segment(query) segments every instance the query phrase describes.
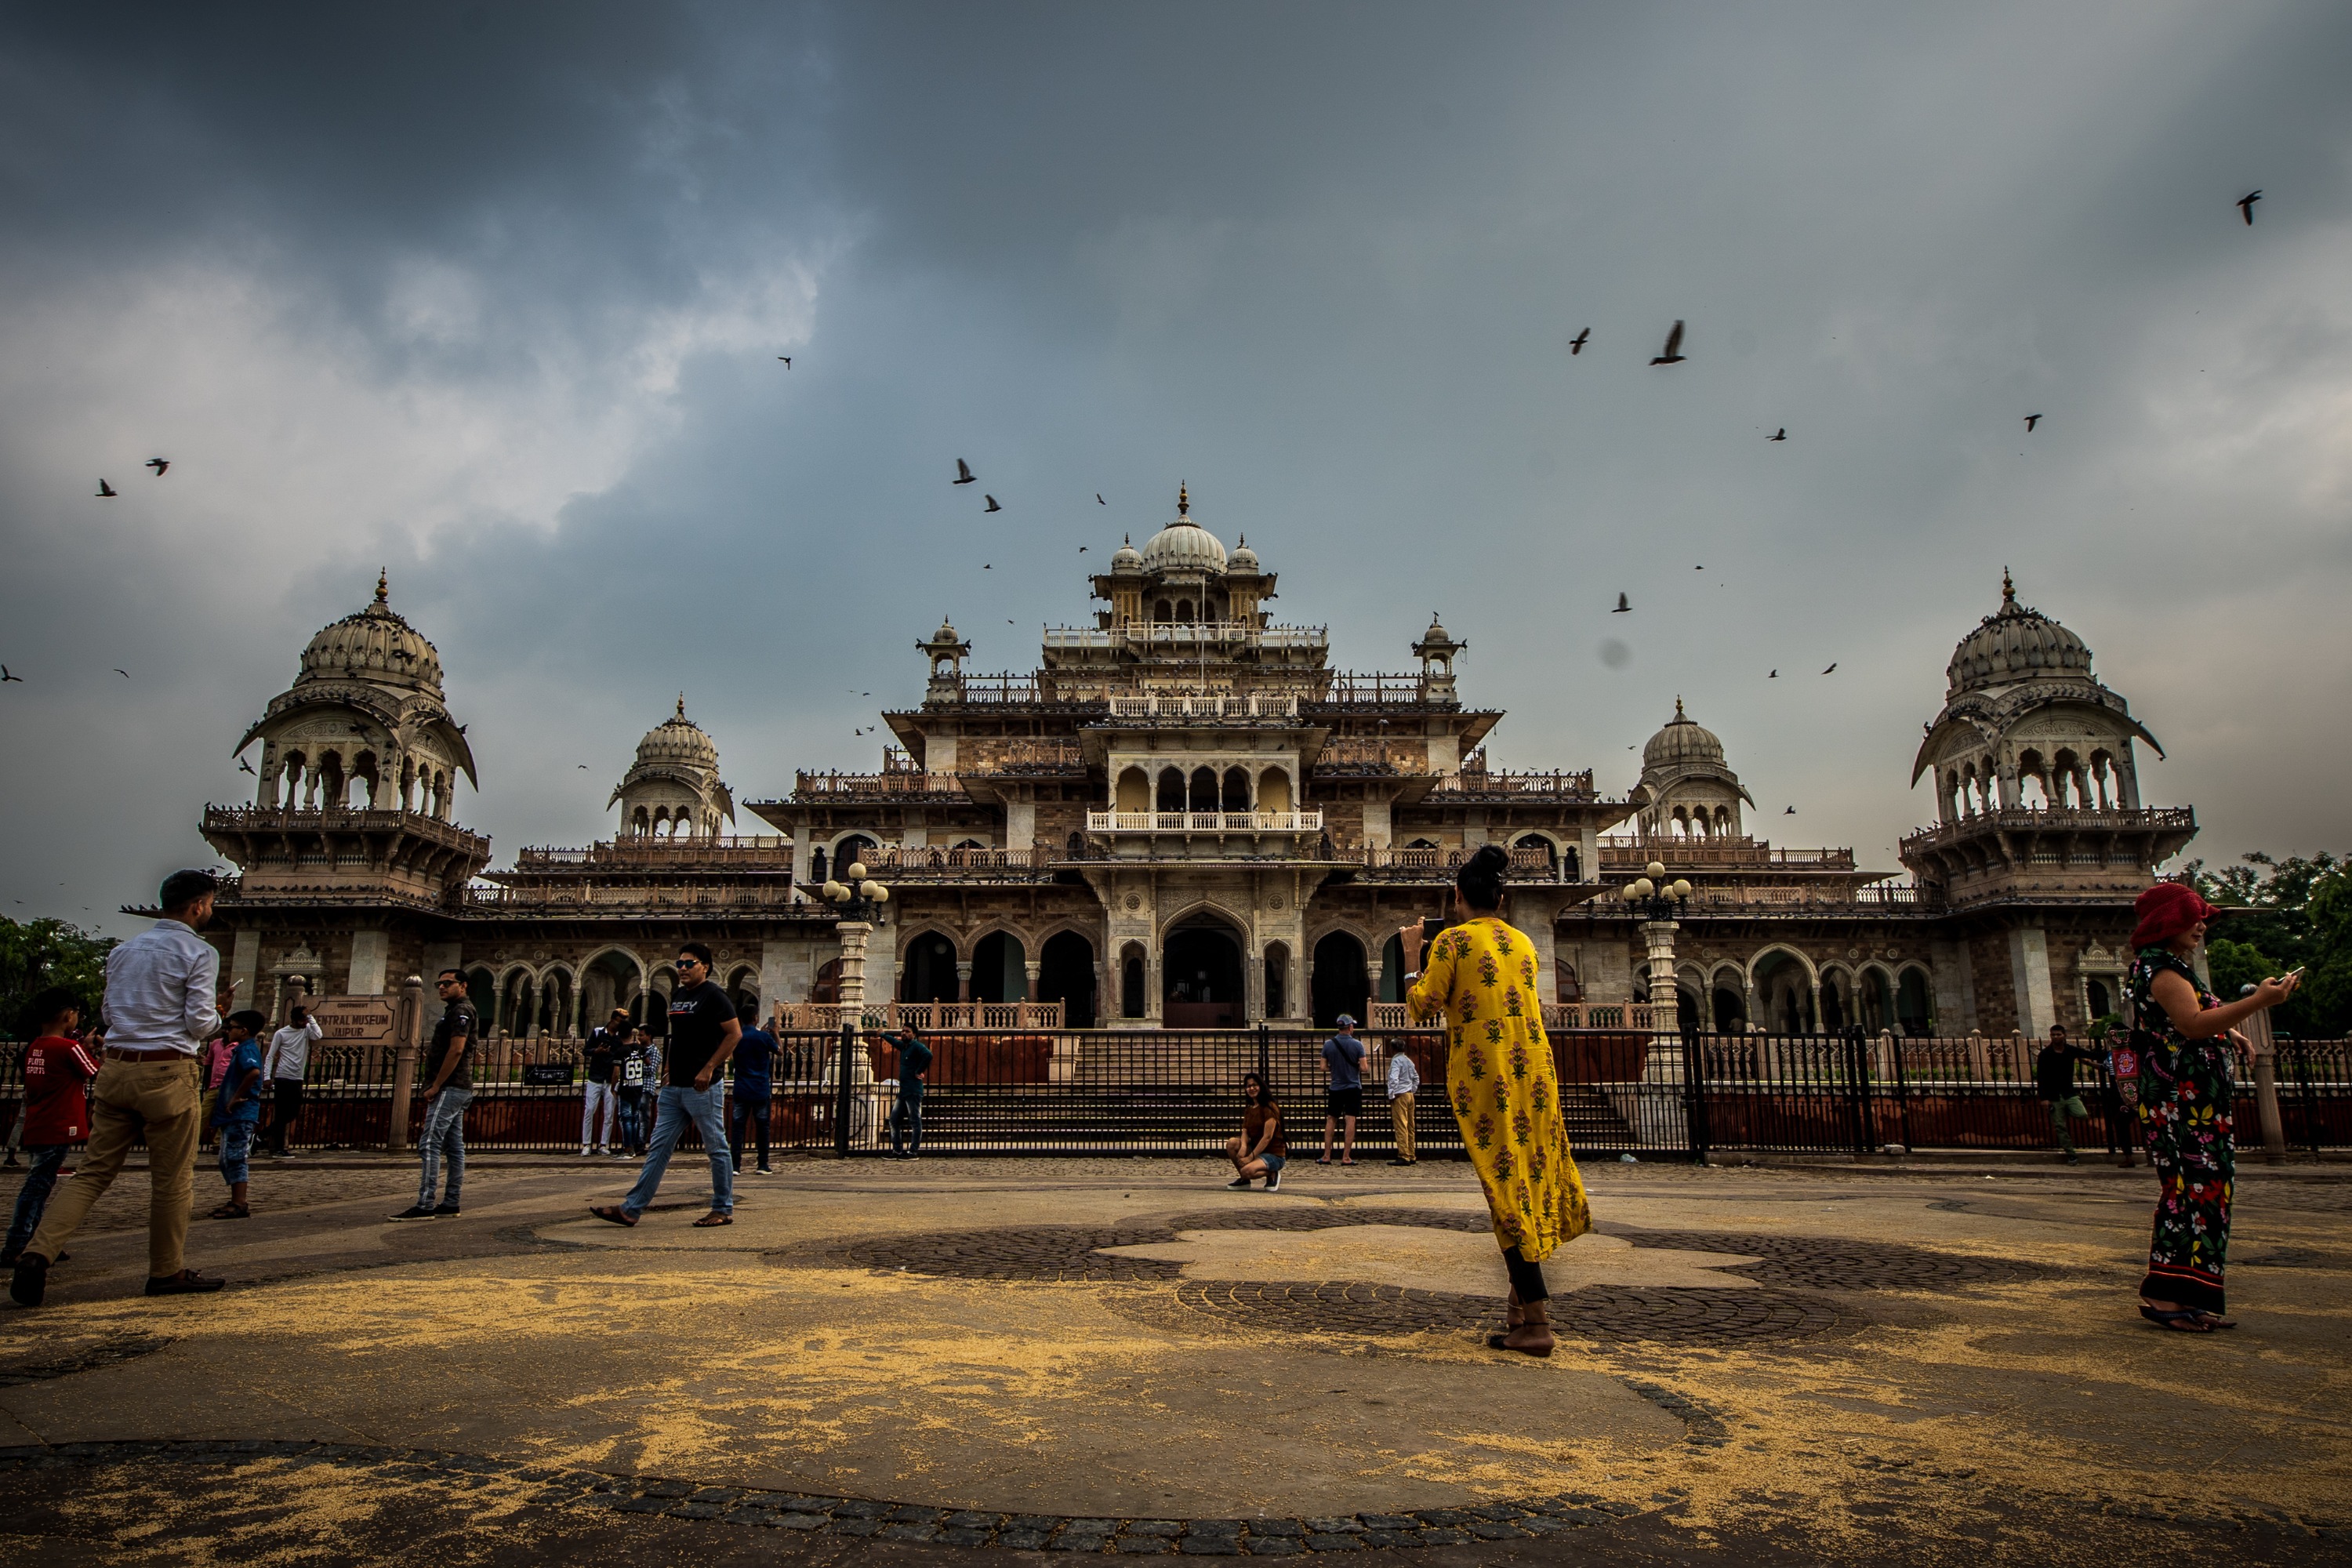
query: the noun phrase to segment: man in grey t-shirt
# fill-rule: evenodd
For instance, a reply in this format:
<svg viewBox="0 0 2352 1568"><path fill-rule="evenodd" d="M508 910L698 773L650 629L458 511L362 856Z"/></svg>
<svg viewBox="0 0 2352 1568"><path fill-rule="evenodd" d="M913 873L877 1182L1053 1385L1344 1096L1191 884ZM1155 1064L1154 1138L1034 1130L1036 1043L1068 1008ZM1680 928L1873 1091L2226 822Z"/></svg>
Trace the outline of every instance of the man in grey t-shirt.
<svg viewBox="0 0 2352 1568"><path fill-rule="evenodd" d="M1365 1045L1353 1035L1355 1022L1351 1016L1341 1014L1337 1020L1338 1032L1324 1043L1321 1053L1328 1069L1329 1080L1327 1094L1327 1117L1318 1164L1331 1164L1330 1147L1335 1129L1344 1126L1341 1165L1354 1165L1352 1152L1357 1121L1361 1110L1361 1067L1367 1054Z"/></svg>

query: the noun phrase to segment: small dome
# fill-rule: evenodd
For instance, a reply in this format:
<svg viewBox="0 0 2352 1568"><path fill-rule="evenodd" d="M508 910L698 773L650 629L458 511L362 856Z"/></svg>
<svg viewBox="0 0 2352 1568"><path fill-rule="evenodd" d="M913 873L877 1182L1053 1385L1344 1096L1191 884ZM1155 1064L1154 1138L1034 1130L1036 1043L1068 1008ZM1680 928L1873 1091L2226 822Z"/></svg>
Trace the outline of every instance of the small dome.
<svg viewBox="0 0 2352 1568"><path fill-rule="evenodd" d="M681 764L713 770L718 766L717 748L708 734L685 716L681 693L675 714L643 737L636 750L635 762L640 766L660 763Z"/></svg>
<svg viewBox="0 0 2352 1568"><path fill-rule="evenodd" d="M1723 767L1726 752L1718 737L1686 716L1681 700L1677 698L1675 716L1644 745L1643 755L1643 773L1661 768L1698 764Z"/></svg>
<svg viewBox="0 0 2352 1568"><path fill-rule="evenodd" d="M1122 545L1116 551L1111 558L1111 569L1116 574L1139 573L1143 565L1143 555L1131 545L1131 537L1123 538Z"/></svg>
<svg viewBox="0 0 2352 1568"><path fill-rule="evenodd" d="M388 606L388 582L381 574L374 599L365 609L329 625L315 635L302 653L296 686L313 680L356 680L376 685L418 689L438 700L442 694L442 670L436 647Z"/></svg>
<svg viewBox="0 0 2352 1568"><path fill-rule="evenodd" d="M1142 553L1142 565L1149 571L1190 570L1219 574L1226 568L1226 552L1221 542L1189 518L1189 497L1186 488L1180 486L1179 518L1149 540Z"/></svg>
<svg viewBox="0 0 2352 1568"><path fill-rule="evenodd" d="M1239 574L1253 574L1258 573L1261 567L1256 553L1246 546L1245 535L1240 539L1237 548L1230 554L1227 563L1228 571Z"/></svg>
<svg viewBox="0 0 2352 1568"><path fill-rule="evenodd" d="M2042 677L2091 678L2092 653L2080 637L2058 623L2016 602L2014 584L2004 571L2002 605L1959 642L1948 668L1948 696Z"/></svg>

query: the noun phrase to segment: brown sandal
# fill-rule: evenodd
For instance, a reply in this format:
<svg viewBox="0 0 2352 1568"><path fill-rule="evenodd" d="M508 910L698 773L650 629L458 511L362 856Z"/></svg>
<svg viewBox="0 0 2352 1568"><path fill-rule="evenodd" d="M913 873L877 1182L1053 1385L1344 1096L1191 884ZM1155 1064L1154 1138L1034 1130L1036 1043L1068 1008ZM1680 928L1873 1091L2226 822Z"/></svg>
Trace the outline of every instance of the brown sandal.
<svg viewBox="0 0 2352 1568"><path fill-rule="evenodd" d="M235 1219L249 1217L251 1212L248 1205L243 1205L226 1201L209 1213L208 1217L214 1219Z"/></svg>
<svg viewBox="0 0 2352 1568"><path fill-rule="evenodd" d="M593 1205L589 1211L593 1217L627 1227L634 1227L638 1222L637 1218L629 1215L625 1208L618 1205Z"/></svg>
<svg viewBox="0 0 2352 1568"><path fill-rule="evenodd" d="M693 1222L693 1228L704 1228L729 1226L733 1223L731 1215L713 1211Z"/></svg>

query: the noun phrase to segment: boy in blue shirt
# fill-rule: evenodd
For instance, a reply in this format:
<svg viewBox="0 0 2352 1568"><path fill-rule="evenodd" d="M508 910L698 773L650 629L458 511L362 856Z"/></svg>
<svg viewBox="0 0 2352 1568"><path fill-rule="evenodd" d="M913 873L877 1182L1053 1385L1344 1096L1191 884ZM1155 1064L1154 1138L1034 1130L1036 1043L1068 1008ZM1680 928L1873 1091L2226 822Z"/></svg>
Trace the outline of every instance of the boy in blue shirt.
<svg viewBox="0 0 2352 1568"><path fill-rule="evenodd" d="M257 1131L260 1110L259 1089L262 1075L262 1054L256 1037L268 1021L259 1011L247 1010L230 1015L224 1021L224 1039L229 1047L226 1066L221 1079L211 1120L219 1131L218 1164L229 1190L229 1199L210 1213L211 1219L249 1218L249 1159Z"/></svg>
<svg viewBox="0 0 2352 1568"><path fill-rule="evenodd" d="M733 1172L741 1173L747 1120L756 1127L757 1173L772 1174L769 1142L773 1064L779 1046L773 1035L757 1027L756 1008L746 1001L737 1006L741 1033L730 1059L733 1076L730 1117L730 1146Z"/></svg>

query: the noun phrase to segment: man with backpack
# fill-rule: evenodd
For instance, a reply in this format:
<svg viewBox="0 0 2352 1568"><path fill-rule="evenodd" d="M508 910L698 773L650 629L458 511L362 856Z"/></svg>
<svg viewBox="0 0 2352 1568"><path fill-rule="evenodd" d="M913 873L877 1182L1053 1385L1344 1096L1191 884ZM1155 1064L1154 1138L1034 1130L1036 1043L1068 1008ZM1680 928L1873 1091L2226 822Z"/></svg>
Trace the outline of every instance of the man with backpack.
<svg viewBox="0 0 2352 1568"><path fill-rule="evenodd" d="M650 1033L642 1026L631 1032L627 1046L617 1063L615 1089L618 1107L618 1131L614 1151L615 1158L644 1157L649 1130L646 1114L646 1093L654 1078L656 1064L650 1049Z"/></svg>
<svg viewBox="0 0 2352 1568"><path fill-rule="evenodd" d="M2035 1069L2037 1092L2047 1103L2063 1163L2077 1164L2079 1158L2071 1136L2071 1119L2085 1117L2088 1113L2074 1081L2077 1062L2099 1059L2099 1052L2072 1046L2063 1025L2053 1025L2047 1043L2037 1056Z"/></svg>
<svg viewBox="0 0 2352 1568"><path fill-rule="evenodd" d="M892 1157L909 1159L918 1158L921 1141L921 1119L926 1074L933 1061L933 1053L921 1038L918 1030L910 1025L897 1037L885 1037L898 1048L897 1093L890 1121ZM903 1154L900 1148L902 1125L907 1138Z"/></svg>

